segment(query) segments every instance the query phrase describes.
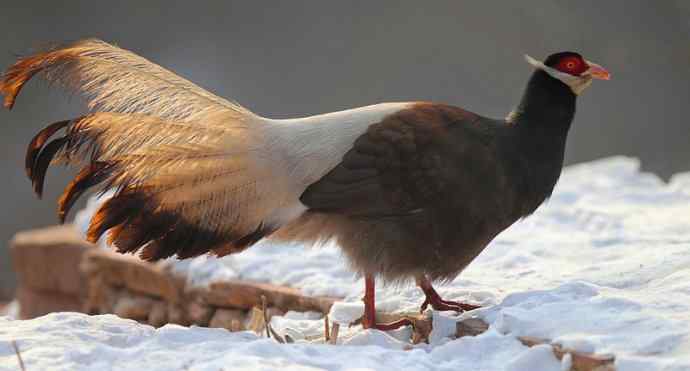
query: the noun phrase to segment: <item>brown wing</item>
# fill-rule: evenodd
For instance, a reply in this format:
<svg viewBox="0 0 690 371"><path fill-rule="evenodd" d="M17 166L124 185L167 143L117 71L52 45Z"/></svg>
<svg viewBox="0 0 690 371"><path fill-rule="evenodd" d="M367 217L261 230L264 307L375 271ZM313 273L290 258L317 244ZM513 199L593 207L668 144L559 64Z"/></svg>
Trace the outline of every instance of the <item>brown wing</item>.
<svg viewBox="0 0 690 371"><path fill-rule="evenodd" d="M393 216L420 212L430 205L438 204L452 191L458 177L462 177L463 170L459 165L464 158L469 159L468 153L485 146L481 139L481 129L477 122L480 117L458 108L444 105L420 103L370 126L366 133L358 138L350 151L346 153L341 163L317 182L308 187L301 197L301 201L312 210L323 212L333 212L356 216L370 217Z"/></svg>

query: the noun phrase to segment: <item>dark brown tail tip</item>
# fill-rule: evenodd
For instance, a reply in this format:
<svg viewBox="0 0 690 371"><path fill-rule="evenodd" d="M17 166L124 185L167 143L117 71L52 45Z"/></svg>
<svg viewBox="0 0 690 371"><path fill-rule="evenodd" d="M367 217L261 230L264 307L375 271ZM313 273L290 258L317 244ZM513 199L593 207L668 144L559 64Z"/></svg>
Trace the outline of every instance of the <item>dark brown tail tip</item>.
<svg viewBox="0 0 690 371"><path fill-rule="evenodd" d="M43 191L45 176L48 168L52 160L58 151L65 145L67 138L63 137L51 142L42 150L32 170L32 180L34 191L37 195L41 199Z"/></svg>
<svg viewBox="0 0 690 371"><path fill-rule="evenodd" d="M58 131L68 125L73 120L64 120L51 124L37 133L28 145L25 160L25 168L27 176L32 179L33 169L36 164L36 160L48 139Z"/></svg>
<svg viewBox="0 0 690 371"><path fill-rule="evenodd" d="M120 191L114 196L103 203L92 219L87 233L87 237L90 242L97 242L104 233L110 229L118 225L126 222L130 218L137 214L143 208L145 201L144 195L133 191Z"/></svg>
<svg viewBox="0 0 690 371"><path fill-rule="evenodd" d="M106 179L109 173L110 165L105 162L95 162L84 167L68 185L63 192L58 202L58 217L61 224L64 224L65 220L71 209L79 198L90 188L97 185Z"/></svg>
<svg viewBox="0 0 690 371"><path fill-rule="evenodd" d="M160 255L160 247L155 240L151 242L144 246L139 255L140 259L149 262L155 262L161 260L162 258Z"/></svg>

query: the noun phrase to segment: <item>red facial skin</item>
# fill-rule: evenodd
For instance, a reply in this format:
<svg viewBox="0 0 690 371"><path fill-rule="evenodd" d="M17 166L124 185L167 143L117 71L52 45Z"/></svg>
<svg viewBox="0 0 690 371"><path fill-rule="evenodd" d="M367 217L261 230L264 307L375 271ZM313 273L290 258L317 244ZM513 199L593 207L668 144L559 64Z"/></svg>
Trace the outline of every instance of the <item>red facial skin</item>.
<svg viewBox="0 0 690 371"><path fill-rule="evenodd" d="M589 67L586 61L580 57L576 56L566 56L559 60L557 64L553 67L561 72L569 74L575 76L579 76L586 71Z"/></svg>

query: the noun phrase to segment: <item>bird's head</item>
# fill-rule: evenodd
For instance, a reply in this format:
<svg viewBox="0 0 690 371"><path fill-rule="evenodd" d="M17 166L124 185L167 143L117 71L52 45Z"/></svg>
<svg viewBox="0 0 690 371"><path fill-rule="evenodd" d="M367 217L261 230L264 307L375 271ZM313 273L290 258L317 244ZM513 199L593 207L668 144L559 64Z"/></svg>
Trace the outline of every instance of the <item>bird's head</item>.
<svg viewBox="0 0 690 371"><path fill-rule="evenodd" d="M525 54L526 61L536 68L542 70L552 77L559 80L571 88L574 94L578 95L588 87L594 79L610 80L610 76L609 72L601 66L585 59L578 53L566 51L553 54L548 56L543 63Z"/></svg>

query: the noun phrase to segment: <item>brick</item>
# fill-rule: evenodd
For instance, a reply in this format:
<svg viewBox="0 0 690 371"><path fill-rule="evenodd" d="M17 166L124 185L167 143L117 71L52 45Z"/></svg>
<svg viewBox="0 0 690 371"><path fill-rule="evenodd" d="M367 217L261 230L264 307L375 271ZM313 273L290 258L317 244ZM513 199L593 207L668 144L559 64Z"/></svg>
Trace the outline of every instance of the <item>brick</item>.
<svg viewBox="0 0 690 371"><path fill-rule="evenodd" d="M101 276L97 275L89 278L88 283L89 291L83 307L83 312L90 314L102 314L113 313L116 302L121 295L121 290L107 284L106 284Z"/></svg>
<svg viewBox="0 0 690 371"><path fill-rule="evenodd" d="M18 232L10 242L10 252L13 266L21 286L37 291L44 291L78 296L85 295L87 291L84 277L78 269L82 256L86 251L94 249L93 245L85 241L74 227L69 225Z"/></svg>
<svg viewBox="0 0 690 371"><path fill-rule="evenodd" d="M175 278L159 264L154 264L143 261L134 256L121 254L105 249L90 250L84 257L81 268L87 275L101 275L107 284L118 287L125 287L131 291L158 297L174 303L180 301L181 291Z"/></svg>
<svg viewBox="0 0 690 371"><path fill-rule="evenodd" d="M155 302L153 299L147 297L128 294L125 294L118 299L113 309L113 313L120 317L137 320L148 320L149 314Z"/></svg>
<svg viewBox="0 0 690 371"><path fill-rule="evenodd" d="M155 301L150 310L148 317L148 323L155 327L160 327L164 325L168 322L168 304L163 301Z"/></svg>
<svg viewBox="0 0 690 371"><path fill-rule="evenodd" d="M198 289L198 294L202 296L206 302L212 305L224 308L231 308L248 310L254 307L261 305L261 295L266 296L268 306L279 308L283 310L304 311L318 311L324 313L328 313L333 303L340 299L327 297L311 297L301 294L300 290L288 287L269 284L235 280L219 282L211 284L209 288L203 289Z"/></svg>
<svg viewBox="0 0 690 371"><path fill-rule="evenodd" d="M185 311L178 304L168 303L168 319L169 323L177 324L184 326L188 326L191 324L189 320Z"/></svg>
<svg viewBox="0 0 690 371"><path fill-rule="evenodd" d="M244 310L230 309L223 309L221 308L216 310L214 314L209 323L209 327L218 328L224 328L230 331L236 332L237 331L243 331L246 329L244 324L247 320L247 314Z"/></svg>
<svg viewBox="0 0 690 371"><path fill-rule="evenodd" d="M199 300L192 299L186 303L187 316L191 323L199 326L208 326L212 316L213 316L214 312L213 308L205 304Z"/></svg>
<svg viewBox="0 0 690 371"><path fill-rule="evenodd" d="M42 316L52 312L61 312L70 311L77 312L81 311L83 301L79 296L47 291L39 291L31 288L20 286L17 290L17 297L20 307L20 319L30 319Z"/></svg>

